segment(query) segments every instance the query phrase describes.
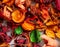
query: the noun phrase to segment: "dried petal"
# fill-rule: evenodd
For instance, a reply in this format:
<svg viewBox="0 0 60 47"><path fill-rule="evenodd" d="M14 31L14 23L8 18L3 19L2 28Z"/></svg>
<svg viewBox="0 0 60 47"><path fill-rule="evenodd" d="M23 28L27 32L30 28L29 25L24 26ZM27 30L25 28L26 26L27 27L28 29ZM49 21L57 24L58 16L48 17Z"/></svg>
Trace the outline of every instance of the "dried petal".
<svg viewBox="0 0 60 47"><path fill-rule="evenodd" d="M48 29L46 31L46 35L52 38L55 38L55 35L53 31Z"/></svg>
<svg viewBox="0 0 60 47"><path fill-rule="evenodd" d="M34 30L34 25L26 22L25 21L22 25L22 28L25 30L29 30L27 31L31 30Z"/></svg>
<svg viewBox="0 0 60 47"><path fill-rule="evenodd" d="M56 36L58 36L56 37L60 39L60 29L58 30L57 31Z"/></svg>
<svg viewBox="0 0 60 47"><path fill-rule="evenodd" d="M19 10L15 10L12 14L12 20L16 23L24 22L22 21L25 19L25 15L20 12Z"/></svg>
<svg viewBox="0 0 60 47"><path fill-rule="evenodd" d="M59 11L60 9L60 0L55 0L56 4L56 7Z"/></svg>

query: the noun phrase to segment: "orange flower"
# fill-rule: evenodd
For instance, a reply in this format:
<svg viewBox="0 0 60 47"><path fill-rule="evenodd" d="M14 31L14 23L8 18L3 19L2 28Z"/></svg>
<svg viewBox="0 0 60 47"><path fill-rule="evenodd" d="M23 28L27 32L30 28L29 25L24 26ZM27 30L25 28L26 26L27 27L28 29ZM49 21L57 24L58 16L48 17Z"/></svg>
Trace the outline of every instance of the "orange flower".
<svg viewBox="0 0 60 47"><path fill-rule="evenodd" d="M12 14L12 20L17 23L19 23L23 21L25 19L25 15L21 15L23 14L19 12L21 11L15 10Z"/></svg>

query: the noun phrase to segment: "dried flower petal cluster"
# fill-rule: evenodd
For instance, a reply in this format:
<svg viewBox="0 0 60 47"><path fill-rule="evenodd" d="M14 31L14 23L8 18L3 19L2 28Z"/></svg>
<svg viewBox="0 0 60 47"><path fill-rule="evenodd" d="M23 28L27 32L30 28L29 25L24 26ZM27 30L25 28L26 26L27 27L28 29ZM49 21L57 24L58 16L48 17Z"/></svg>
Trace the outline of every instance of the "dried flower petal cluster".
<svg viewBox="0 0 60 47"><path fill-rule="evenodd" d="M60 0L0 0L0 47L59 47L59 43L58 38L60 41ZM57 41L56 39L57 37Z"/></svg>

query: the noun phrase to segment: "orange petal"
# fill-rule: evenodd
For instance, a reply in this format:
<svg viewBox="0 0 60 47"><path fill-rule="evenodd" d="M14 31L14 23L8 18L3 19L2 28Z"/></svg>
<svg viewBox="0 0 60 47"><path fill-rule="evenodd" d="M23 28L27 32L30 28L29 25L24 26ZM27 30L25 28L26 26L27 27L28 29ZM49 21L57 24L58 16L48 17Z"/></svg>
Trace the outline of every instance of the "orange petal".
<svg viewBox="0 0 60 47"><path fill-rule="evenodd" d="M22 22L25 18L25 15L22 15L22 13L19 13L21 12L17 10L13 12L12 15L12 20L17 23L18 23Z"/></svg>
<svg viewBox="0 0 60 47"><path fill-rule="evenodd" d="M22 24L22 28L29 31L30 30L34 30L34 25L33 25L29 23L25 22Z"/></svg>

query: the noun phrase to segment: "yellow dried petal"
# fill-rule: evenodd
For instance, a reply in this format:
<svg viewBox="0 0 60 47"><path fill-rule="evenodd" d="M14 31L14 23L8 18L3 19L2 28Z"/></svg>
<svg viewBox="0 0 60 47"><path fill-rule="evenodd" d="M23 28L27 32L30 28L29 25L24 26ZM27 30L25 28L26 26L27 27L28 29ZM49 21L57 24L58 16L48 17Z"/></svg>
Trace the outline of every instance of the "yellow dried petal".
<svg viewBox="0 0 60 47"><path fill-rule="evenodd" d="M54 22L52 21L50 21L46 23L47 26L54 25Z"/></svg>
<svg viewBox="0 0 60 47"><path fill-rule="evenodd" d="M57 32L56 35L56 37L60 39L60 32Z"/></svg>
<svg viewBox="0 0 60 47"><path fill-rule="evenodd" d="M46 31L46 35L52 38L55 38L55 35L53 31L48 29Z"/></svg>
<svg viewBox="0 0 60 47"><path fill-rule="evenodd" d="M52 30L55 32L58 32L58 26L54 26Z"/></svg>

